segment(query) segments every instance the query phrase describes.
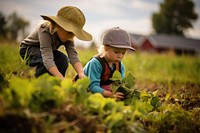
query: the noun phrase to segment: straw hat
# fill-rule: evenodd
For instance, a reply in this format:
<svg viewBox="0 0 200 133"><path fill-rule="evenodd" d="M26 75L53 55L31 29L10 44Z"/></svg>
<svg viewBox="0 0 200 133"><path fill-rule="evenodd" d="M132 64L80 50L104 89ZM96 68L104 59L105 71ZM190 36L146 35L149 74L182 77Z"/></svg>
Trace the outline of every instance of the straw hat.
<svg viewBox="0 0 200 133"><path fill-rule="evenodd" d="M81 40L88 41L92 40L92 35L89 33L83 30L83 27L85 23L85 17L82 11L76 7L70 6L66 6L64 7L63 7L58 11L56 16L51 16L41 15L41 17L45 20L49 20L53 21L65 30L74 33L77 38Z"/></svg>

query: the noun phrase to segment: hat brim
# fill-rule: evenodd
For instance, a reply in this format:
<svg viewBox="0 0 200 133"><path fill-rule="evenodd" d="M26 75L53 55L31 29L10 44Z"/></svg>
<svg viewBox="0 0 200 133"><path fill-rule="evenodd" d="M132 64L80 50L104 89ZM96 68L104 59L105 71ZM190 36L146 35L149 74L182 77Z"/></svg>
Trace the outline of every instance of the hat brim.
<svg viewBox="0 0 200 133"><path fill-rule="evenodd" d="M41 15L41 17L45 20L49 20L53 21L65 30L74 33L74 34L77 38L81 40L88 41L92 40L92 35L82 29L77 27L73 25L70 21L68 23L65 19L65 21L60 18L56 16L49 16Z"/></svg>
<svg viewBox="0 0 200 133"><path fill-rule="evenodd" d="M116 48L121 48L128 49L134 51L136 51L133 47L129 46L120 46L122 45L118 46L114 45L110 44L111 45L105 45L108 46Z"/></svg>

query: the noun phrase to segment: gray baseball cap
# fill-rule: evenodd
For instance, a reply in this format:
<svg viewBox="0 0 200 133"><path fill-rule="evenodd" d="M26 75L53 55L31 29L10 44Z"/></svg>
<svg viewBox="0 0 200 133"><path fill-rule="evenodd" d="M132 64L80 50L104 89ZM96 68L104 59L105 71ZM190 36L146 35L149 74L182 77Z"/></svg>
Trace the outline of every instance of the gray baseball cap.
<svg viewBox="0 0 200 133"><path fill-rule="evenodd" d="M103 45L107 45L112 47L121 48L125 48L135 51L135 50L132 46L131 48L131 43L129 34L124 30L118 27L113 27L115 28L111 28L107 30L106 30L103 36Z"/></svg>

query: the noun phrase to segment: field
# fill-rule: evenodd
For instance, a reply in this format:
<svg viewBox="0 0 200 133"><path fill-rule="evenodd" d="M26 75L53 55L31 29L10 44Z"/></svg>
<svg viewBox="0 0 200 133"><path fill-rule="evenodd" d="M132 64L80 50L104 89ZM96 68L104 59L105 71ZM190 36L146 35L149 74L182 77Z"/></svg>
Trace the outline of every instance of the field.
<svg viewBox="0 0 200 133"><path fill-rule="evenodd" d="M131 99L127 105L122 101L118 102L113 99L108 98L104 98L100 95L96 94L91 94L86 91L90 81L87 78L79 80L75 83L71 81L76 74L70 65L66 75L66 81L61 81L57 78L46 75L40 77L36 79L34 76L34 68L27 67L20 58L18 52L18 45L14 44L1 44L0 47L0 132L3 133L34 133L38 132L45 133L61 133L65 132L70 133L79 132L86 133L123 133L125 132L130 133L134 132L139 133L147 132L166 133L172 132L185 133L196 133L200 132L200 57L190 56L187 55L177 56L172 53L160 54L150 54L146 53L130 52L126 54L123 60L127 73L126 78L129 83L132 75L133 77L131 81ZM97 50L85 50L79 49L78 52L84 66L93 55L97 54Z"/></svg>

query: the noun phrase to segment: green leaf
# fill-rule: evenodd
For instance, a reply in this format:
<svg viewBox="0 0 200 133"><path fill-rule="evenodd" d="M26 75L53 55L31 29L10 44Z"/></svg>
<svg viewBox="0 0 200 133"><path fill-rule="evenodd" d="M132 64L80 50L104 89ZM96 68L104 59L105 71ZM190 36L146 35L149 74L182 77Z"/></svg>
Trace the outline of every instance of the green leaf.
<svg viewBox="0 0 200 133"><path fill-rule="evenodd" d="M110 80L115 81L122 81L122 77L120 72L116 70L113 74L113 75L110 79Z"/></svg>
<svg viewBox="0 0 200 133"><path fill-rule="evenodd" d="M27 80L16 78L12 78L14 79L10 80L10 88L13 93L11 93L13 98L14 98L13 103L14 104L16 103L17 104L18 102L19 106L25 107L27 106L29 102L32 97L32 94L34 90L34 88L31 82Z"/></svg>
<svg viewBox="0 0 200 133"><path fill-rule="evenodd" d="M66 80L62 80L61 83L61 88L65 89L65 90L68 95L72 94L75 90L72 86L73 86L73 83L71 79L64 79Z"/></svg>
<svg viewBox="0 0 200 133"><path fill-rule="evenodd" d="M168 92L165 97L165 101L168 101L170 97L170 94Z"/></svg>
<svg viewBox="0 0 200 133"><path fill-rule="evenodd" d="M132 93L132 99L135 100L139 100L140 98L140 92L136 90Z"/></svg>
<svg viewBox="0 0 200 133"><path fill-rule="evenodd" d="M111 129L111 127L123 125L125 121L124 121L123 117L124 117L123 113L117 112L116 112L112 113L112 114L107 116L105 120L106 124L107 122L108 127L110 127Z"/></svg>
<svg viewBox="0 0 200 133"><path fill-rule="evenodd" d="M76 91L75 98L75 102L78 103L83 103L88 96L88 92L87 92L90 82L89 78L87 77L83 77L85 78L79 79L77 80L73 86Z"/></svg>
<svg viewBox="0 0 200 133"><path fill-rule="evenodd" d="M87 77L83 77L85 78L79 79L77 80L73 86L77 89L78 93L82 94L85 93L83 94L87 93L87 90L89 86L90 82L89 78Z"/></svg>
<svg viewBox="0 0 200 133"><path fill-rule="evenodd" d="M119 92L123 93L125 98L129 95L131 94L131 89L130 91L127 87L123 86L120 86L117 90L117 92Z"/></svg>
<svg viewBox="0 0 200 133"><path fill-rule="evenodd" d="M112 90L113 93L116 93L117 89L121 86L120 84L116 84L112 83L111 85L110 83L110 86Z"/></svg>
<svg viewBox="0 0 200 133"><path fill-rule="evenodd" d="M106 103L105 102L105 98L101 95L103 94L97 93L94 94L89 96L86 100L86 105L90 112L94 113L98 113L103 112L103 109Z"/></svg>
<svg viewBox="0 0 200 133"><path fill-rule="evenodd" d="M151 103L151 104L154 108L154 109L159 107L161 105L160 100L158 97L154 96L153 98L152 96Z"/></svg>
<svg viewBox="0 0 200 133"><path fill-rule="evenodd" d="M124 79L125 85L127 88L130 88L134 86L135 84L135 77L130 73L132 72L128 72Z"/></svg>

